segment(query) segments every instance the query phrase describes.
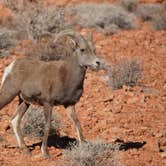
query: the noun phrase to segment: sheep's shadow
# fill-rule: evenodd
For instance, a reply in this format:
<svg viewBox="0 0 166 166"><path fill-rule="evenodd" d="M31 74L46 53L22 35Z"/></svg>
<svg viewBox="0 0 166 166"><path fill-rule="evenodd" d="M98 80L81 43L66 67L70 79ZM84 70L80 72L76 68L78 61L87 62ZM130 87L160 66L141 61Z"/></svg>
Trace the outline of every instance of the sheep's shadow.
<svg viewBox="0 0 166 166"><path fill-rule="evenodd" d="M119 150L125 150L126 151L130 149L139 149L143 147L146 143L145 141L141 142L136 142L128 141L130 142L125 142L122 140L118 139L114 142L118 144L119 144Z"/></svg>
<svg viewBox="0 0 166 166"><path fill-rule="evenodd" d="M67 136L63 136L61 137L57 135L53 135L48 137L48 141L47 146L49 147L53 147L61 149L65 149L71 147L73 143L74 144L78 141L74 138L71 138ZM40 146L41 148L42 142L41 140L40 142L27 146L32 150L34 150L36 146Z"/></svg>
<svg viewBox="0 0 166 166"><path fill-rule="evenodd" d="M57 135L53 135L48 137L48 147L53 147L61 149L66 149L72 147L73 144L77 144L78 140L74 139L76 138L71 138L67 136L63 136L61 137ZM118 150L120 151L124 150L126 151L130 149L139 149L143 147L146 143L145 141L141 142L131 142L133 141L126 142L122 141L124 140L117 139L114 143L110 143L113 144L115 149L117 149L117 147L119 147ZM28 147L32 150L34 150L36 146L41 146L42 142L43 141L36 143L29 146Z"/></svg>

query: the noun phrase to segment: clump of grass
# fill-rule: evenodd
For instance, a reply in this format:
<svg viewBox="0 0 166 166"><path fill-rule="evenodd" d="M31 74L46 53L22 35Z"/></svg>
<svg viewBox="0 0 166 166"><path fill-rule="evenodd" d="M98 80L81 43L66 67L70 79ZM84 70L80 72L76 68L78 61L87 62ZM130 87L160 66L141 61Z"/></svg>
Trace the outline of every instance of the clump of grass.
<svg viewBox="0 0 166 166"><path fill-rule="evenodd" d="M149 3L145 4L142 4L138 5L136 12L135 10L136 15L140 17L143 21L149 21L153 20L153 19L156 14L159 14L162 8L161 4L158 4Z"/></svg>
<svg viewBox="0 0 166 166"><path fill-rule="evenodd" d="M26 136L34 138L36 137L40 138L43 137L44 133L45 119L44 114L44 110L40 108L36 108L32 106L30 106L30 107L25 114L22 121L22 131L25 137ZM53 112L51 120L51 124L50 135L53 135L57 133L57 131L61 126L60 116L56 113L56 114Z"/></svg>
<svg viewBox="0 0 166 166"><path fill-rule="evenodd" d="M91 28L95 28L105 34L112 34L118 32L119 30L123 30L132 29L136 28L135 17L136 19L135 15L125 10L123 7L115 5L105 4L97 4L89 3L87 4L82 4L74 7L67 10L67 13L72 16L72 21L74 25L79 25L82 27Z"/></svg>
<svg viewBox="0 0 166 166"><path fill-rule="evenodd" d="M10 53L10 49L16 46L16 45L18 41L17 37L17 33L15 31L9 30L5 28L0 28L0 56L4 56L9 54Z"/></svg>
<svg viewBox="0 0 166 166"><path fill-rule="evenodd" d="M66 150L64 153L64 160L62 165L68 164L66 165L70 166L120 166L120 164L118 161L117 152L119 148L119 146L110 144L106 144L100 141L96 141L92 142L89 142L83 143L80 145L73 145L71 149Z"/></svg>
<svg viewBox="0 0 166 166"><path fill-rule="evenodd" d="M43 2L35 0L2 0L2 3L8 8L13 11L17 11L25 9L27 6L34 5L39 5Z"/></svg>
<svg viewBox="0 0 166 166"><path fill-rule="evenodd" d="M12 11L12 15L6 20L5 24L0 23L1 29L7 30L3 32L3 37L1 37L2 42L0 41L1 48L2 47L6 47L6 49L7 53L8 52L10 47L7 47L7 46L12 44L12 46L15 41L15 45L17 44L16 40L26 40L28 39L32 41L36 44L40 39L42 37L46 35L48 35L54 37L56 33L57 33L66 28L67 25L65 24L64 17L64 10L53 6L45 7L36 1L32 1L28 0L28 1L23 0L18 3L18 0L15 1L11 0L3 0L3 1L7 7L9 7ZM13 36L9 35L9 32L14 32L18 35ZM5 52L1 50L1 54L5 55Z"/></svg>
<svg viewBox="0 0 166 166"><path fill-rule="evenodd" d="M108 84L114 89L118 89L123 87L123 85L131 86L135 86L140 78L141 78L142 72L142 68L140 62L136 59L127 59L129 60L124 60L112 66L109 72L109 79Z"/></svg>
<svg viewBox="0 0 166 166"><path fill-rule="evenodd" d="M43 4L37 1L25 0L18 2L18 0L15 1L11 0L3 0L5 5L11 9L12 10L13 10L12 15L10 19L5 26L9 28L10 29L15 30L20 33L19 34L21 39L28 39L35 40L46 34L54 34L58 32L64 28L65 27L64 18L64 10L53 6L46 7L42 5Z"/></svg>
<svg viewBox="0 0 166 166"><path fill-rule="evenodd" d="M137 9L138 5L138 0L120 0L120 5L128 11L131 12L133 12Z"/></svg>
<svg viewBox="0 0 166 166"><path fill-rule="evenodd" d="M164 13L156 14L155 16L153 20L152 19L152 24L155 30L166 30L166 12L162 12Z"/></svg>
<svg viewBox="0 0 166 166"><path fill-rule="evenodd" d="M16 30L20 34L20 38L25 39L36 40L40 38L40 36L47 34L52 34L52 35L60 31L65 27L63 11L58 8L54 7L50 7L46 8L42 7L28 7L30 8L25 8L25 10L21 10L15 13L10 21L9 23L8 21L8 28Z"/></svg>

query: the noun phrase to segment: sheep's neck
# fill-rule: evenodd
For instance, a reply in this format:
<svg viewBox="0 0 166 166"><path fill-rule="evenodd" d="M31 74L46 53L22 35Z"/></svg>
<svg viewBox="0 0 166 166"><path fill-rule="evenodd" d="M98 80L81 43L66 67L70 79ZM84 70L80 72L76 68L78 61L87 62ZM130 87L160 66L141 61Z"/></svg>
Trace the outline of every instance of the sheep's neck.
<svg viewBox="0 0 166 166"><path fill-rule="evenodd" d="M83 90L83 86L86 70L87 68L83 66L81 66L79 65L77 60L75 59L77 58L70 58L67 62L71 64L72 71L71 69L72 74L70 74L70 76L69 83L67 80L67 85L65 87L68 89L63 92L65 92L63 100L63 103L61 103L65 106L69 106L68 105L74 104L78 101L82 94Z"/></svg>

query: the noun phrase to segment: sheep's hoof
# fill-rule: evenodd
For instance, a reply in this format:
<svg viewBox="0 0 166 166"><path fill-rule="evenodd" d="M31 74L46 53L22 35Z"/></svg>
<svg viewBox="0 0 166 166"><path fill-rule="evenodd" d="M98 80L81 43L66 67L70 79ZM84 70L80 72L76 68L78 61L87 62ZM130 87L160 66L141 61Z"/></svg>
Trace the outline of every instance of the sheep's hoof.
<svg viewBox="0 0 166 166"><path fill-rule="evenodd" d="M30 150L28 148L24 148L23 150L23 154L28 155L26 156L31 156L32 155Z"/></svg>
<svg viewBox="0 0 166 166"><path fill-rule="evenodd" d="M44 158L46 159L50 158L50 154L48 153L44 153Z"/></svg>
<svg viewBox="0 0 166 166"><path fill-rule="evenodd" d="M42 153L44 158L50 158L50 154L49 154L48 150L43 150L42 148Z"/></svg>

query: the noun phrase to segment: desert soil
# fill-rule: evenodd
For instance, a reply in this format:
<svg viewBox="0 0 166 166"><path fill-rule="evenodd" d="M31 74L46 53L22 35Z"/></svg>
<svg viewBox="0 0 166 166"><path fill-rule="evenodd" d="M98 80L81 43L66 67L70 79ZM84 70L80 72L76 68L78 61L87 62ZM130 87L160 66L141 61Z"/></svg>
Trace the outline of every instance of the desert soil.
<svg viewBox="0 0 166 166"><path fill-rule="evenodd" d="M131 58L136 57L141 60L143 67L143 78L140 86L132 87L124 87L118 90L112 90L107 84L107 79L105 71L94 72L90 71L87 72L84 87L84 93L76 107L77 113L83 129L83 134L87 140L103 140L106 142L122 141L126 146L126 150L119 151L119 157L122 164L126 166L166 166L166 31L153 31L151 27L147 24L142 24L138 30L124 31L121 32L112 36L105 36L99 33L94 30L94 37L97 53L106 59L110 64L115 63L125 58ZM20 149L17 147L17 143L11 127L11 119L16 109L18 103L16 98L12 103L8 105L0 111L0 165L9 166L13 166L22 165L27 166L34 165L47 166L58 165L59 161L63 158L62 154L65 149L60 149L50 146L49 150L52 157L49 159L44 159L40 156L41 152L39 146L34 146L32 153L32 157L28 157L22 154ZM61 114L63 126L60 130L60 135L72 138L77 138L73 127L70 121L66 115L63 107L59 107L54 110ZM19 51L14 54L0 59L0 79L5 67L12 61L20 56ZM77 1L70 1L64 0L62 1L48 0L46 4L53 4L62 5L79 3ZM39 141L35 140L26 139L26 142L29 146ZM82 29L81 33L86 35L88 30ZM18 46L18 50L23 46Z"/></svg>

